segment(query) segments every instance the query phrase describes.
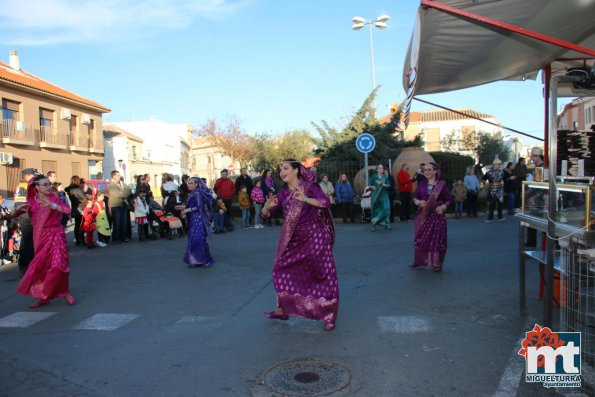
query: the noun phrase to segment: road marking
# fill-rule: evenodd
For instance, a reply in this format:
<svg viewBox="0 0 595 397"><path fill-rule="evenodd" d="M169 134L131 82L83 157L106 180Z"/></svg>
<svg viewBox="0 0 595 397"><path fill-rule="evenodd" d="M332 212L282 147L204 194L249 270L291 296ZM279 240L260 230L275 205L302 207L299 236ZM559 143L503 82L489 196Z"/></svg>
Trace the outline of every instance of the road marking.
<svg viewBox="0 0 595 397"><path fill-rule="evenodd" d="M430 321L422 317L408 316L378 316L378 324L381 332L407 334L413 334L417 333L428 332L433 329Z"/></svg>
<svg viewBox="0 0 595 397"><path fill-rule="evenodd" d="M102 313L94 315L75 326L74 329L91 330L95 330L110 331L115 330L125 325L140 316L139 314L124 314Z"/></svg>
<svg viewBox="0 0 595 397"><path fill-rule="evenodd" d="M526 332L523 332L520 338L514 346L512 356L509 358L507 366L504 371L495 394L494 397L501 397L516 396L522 376L524 372L524 362L521 356L518 355L522 342L526 336Z"/></svg>
<svg viewBox="0 0 595 397"><path fill-rule="evenodd" d="M9 328L25 328L40 321L44 320L57 313L55 312L17 312L1 319L0 320L0 327Z"/></svg>
<svg viewBox="0 0 595 397"><path fill-rule="evenodd" d="M222 320L220 317L202 316L184 316L179 320L174 323L174 325L183 325L204 324L209 324L218 323Z"/></svg>

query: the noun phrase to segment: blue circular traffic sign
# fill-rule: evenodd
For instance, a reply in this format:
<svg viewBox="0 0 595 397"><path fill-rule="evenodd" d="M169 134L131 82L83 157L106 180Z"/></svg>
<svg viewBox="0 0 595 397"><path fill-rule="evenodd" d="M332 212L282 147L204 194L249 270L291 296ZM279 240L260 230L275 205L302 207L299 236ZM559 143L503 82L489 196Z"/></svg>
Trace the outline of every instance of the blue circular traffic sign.
<svg viewBox="0 0 595 397"><path fill-rule="evenodd" d="M375 138L371 135L367 133L362 133L357 137L356 142L356 146L357 150L363 153L368 153L372 152L375 147L376 141L375 143Z"/></svg>

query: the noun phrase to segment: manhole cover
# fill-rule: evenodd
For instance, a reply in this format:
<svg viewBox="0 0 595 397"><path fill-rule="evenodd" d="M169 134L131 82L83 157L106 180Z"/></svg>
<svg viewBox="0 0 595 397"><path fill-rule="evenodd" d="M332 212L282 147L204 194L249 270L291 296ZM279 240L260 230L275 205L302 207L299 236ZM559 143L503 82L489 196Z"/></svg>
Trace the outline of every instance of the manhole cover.
<svg viewBox="0 0 595 397"><path fill-rule="evenodd" d="M350 373L346 368L336 363L308 358L306 359L291 361L277 365L269 370L264 375L264 384L276 392L290 396L320 396L332 393L340 390L346 387L350 381Z"/></svg>

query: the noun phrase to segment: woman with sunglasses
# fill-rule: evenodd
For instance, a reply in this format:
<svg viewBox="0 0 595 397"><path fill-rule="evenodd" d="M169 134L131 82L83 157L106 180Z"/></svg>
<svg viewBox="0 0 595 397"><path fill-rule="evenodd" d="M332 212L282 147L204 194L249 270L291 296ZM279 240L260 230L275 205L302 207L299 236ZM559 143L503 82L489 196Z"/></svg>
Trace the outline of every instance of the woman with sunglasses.
<svg viewBox="0 0 595 397"><path fill-rule="evenodd" d="M46 176L38 175L29 182L26 203L19 207L14 216L18 216L28 211L33 226L34 256L26 272L17 288L18 293L31 296L39 300L28 307L35 308L48 304L52 298L62 297L66 298L66 302L70 305L75 304L75 298L69 293L69 262L67 250L67 242L64 229L61 224L61 215L70 213L70 207L62 201L53 190L52 184Z"/></svg>
<svg viewBox="0 0 595 397"><path fill-rule="evenodd" d="M414 195L413 201L418 207L415 220L414 231L414 262L408 267L413 268L423 266L431 266L434 272L441 272L447 249L447 225L445 215L446 210L453 199L446 183L442 178L440 166L433 162L424 165L423 173L427 180L419 183Z"/></svg>

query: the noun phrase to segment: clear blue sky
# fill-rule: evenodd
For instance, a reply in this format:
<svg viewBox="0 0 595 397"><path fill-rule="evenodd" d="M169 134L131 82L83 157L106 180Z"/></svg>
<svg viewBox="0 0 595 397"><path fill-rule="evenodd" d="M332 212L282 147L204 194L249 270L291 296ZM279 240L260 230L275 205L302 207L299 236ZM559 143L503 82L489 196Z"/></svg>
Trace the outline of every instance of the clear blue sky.
<svg viewBox="0 0 595 397"><path fill-rule="evenodd" d="M419 2L415 1L346 0L302 1L248 0L156 0L146 1L124 0L0 0L0 59L8 63L9 50L18 49L22 69L111 108L113 113L104 116L104 121L146 120L153 116L165 122L199 124L212 117L238 116L247 132L280 132L295 128L311 128L310 122L324 120L339 125L360 105L372 89L369 34L367 29L351 31L351 17L360 16L370 20L382 14L391 16L387 30L374 30L376 83L381 85L377 102L379 115L387 114L390 103L402 101L405 95L401 82L403 63ZM539 136L543 136L543 103L541 82L502 82L455 92L421 97L448 107L472 107L479 111L492 114L507 126ZM414 102L412 110L425 110L433 107Z"/></svg>

